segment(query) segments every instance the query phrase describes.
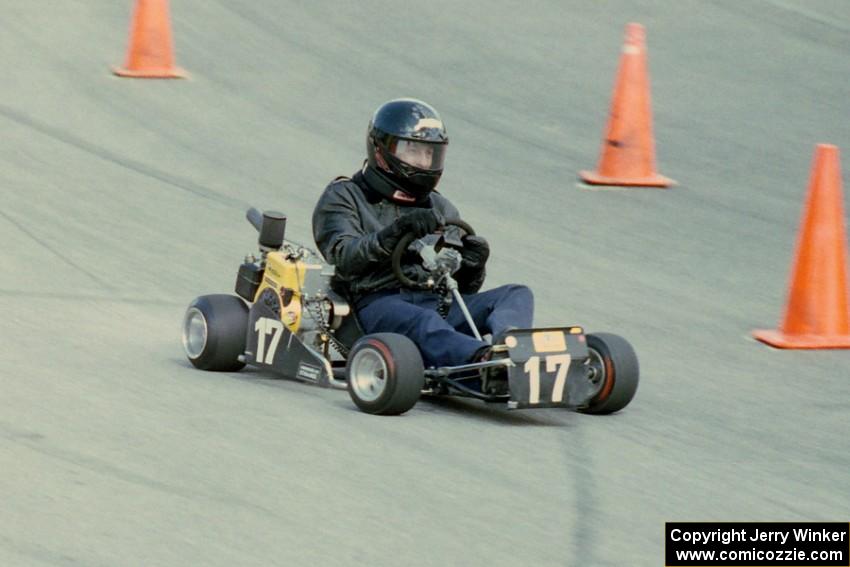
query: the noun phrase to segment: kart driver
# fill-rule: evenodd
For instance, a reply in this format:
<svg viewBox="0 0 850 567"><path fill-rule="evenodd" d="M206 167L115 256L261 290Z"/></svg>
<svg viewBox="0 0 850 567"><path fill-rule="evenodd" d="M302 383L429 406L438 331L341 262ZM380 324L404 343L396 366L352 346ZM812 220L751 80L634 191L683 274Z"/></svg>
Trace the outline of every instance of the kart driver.
<svg viewBox="0 0 850 567"><path fill-rule="evenodd" d="M452 304L445 319L436 311L439 299L434 292L402 288L391 268L391 254L398 243L408 232L419 238L437 232L449 220L460 220L459 211L435 189L442 173L448 141L445 127L436 110L424 102L412 99L398 99L387 102L377 109L369 125L367 136L367 158L362 169L349 178L338 178L329 184L316 205L312 220L315 243L327 261L337 267L333 284L353 305L364 333L391 332L408 336L420 349L425 367L452 366L490 359L490 344L475 338L456 302ZM496 342L510 328L532 327L533 297L530 289L522 285L506 285L479 293L485 278L485 266L490 252L488 242L479 235L463 235L462 265L454 275L472 318L482 335L490 333ZM426 282L429 273L420 265L405 268L404 274L416 282Z"/></svg>

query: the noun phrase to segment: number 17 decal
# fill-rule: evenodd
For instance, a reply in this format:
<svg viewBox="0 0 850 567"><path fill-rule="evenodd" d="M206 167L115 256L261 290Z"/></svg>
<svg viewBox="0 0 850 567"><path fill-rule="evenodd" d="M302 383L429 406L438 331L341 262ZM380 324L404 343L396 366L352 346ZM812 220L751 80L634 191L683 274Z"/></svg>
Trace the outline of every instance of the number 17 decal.
<svg viewBox="0 0 850 567"><path fill-rule="evenodd" d="M264 317L260 317L255 324L255 330L258 334L257 349L257 354L256 358L257 362L268 364L272 364L278 344L282 335L283 325L281 321ZM267 353L265 349L266 335L272 334L271 340Z"/></svg>
<svg viewBox="0 0 850 567"><path fill-rule="evenodd" d="M571 354L558 354L545 356L546 370L547 373L555 373L556 375L552 393L551 403L559 403L563 401L563 391L568 369L571 361ZM530 358L524 365L524 370L529 376L529 403L535 404L540 402L540 357L535 355Z"/></svg>

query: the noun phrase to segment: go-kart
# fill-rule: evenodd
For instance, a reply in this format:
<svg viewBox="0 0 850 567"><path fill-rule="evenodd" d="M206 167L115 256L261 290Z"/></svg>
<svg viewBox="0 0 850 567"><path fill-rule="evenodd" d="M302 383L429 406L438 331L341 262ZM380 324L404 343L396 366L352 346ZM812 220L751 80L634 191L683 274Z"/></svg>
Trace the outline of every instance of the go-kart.
<svg viewBox="0 0 850 567"><path fill-rule="evenodd" d="M581 326L509 330L493 344L491 359L463 365L425 368L418 348L407 336L391 333L364 334L348 301L331 288L334 270L316 251L284 239L286 217L281 212L248 209L246 217L259 233L259 257L248 254L238 273L234 294L201 295L190 304L184 317L182 339L187 358L196 368L212 371L237 371L249 364L279 375L325 387L347 389L356 407L369 414L396 415L410 410L422 396L461 396L498 404L509 409L561 407L591 414L608 414L621 410L632 400L639 382L639 364L632 346L622 337L607 333L586 334ZM391 254L393 271L402 286L430 290L440 295L438 310L444 316L455 301L476 338L481 338L452 276L461 266L462 233L474 234L472 227L461 221L449 221L443 233L417 240L410 234L403 237ZM430 276L424 284L407 277L402 259L415 254Z"/></svg>

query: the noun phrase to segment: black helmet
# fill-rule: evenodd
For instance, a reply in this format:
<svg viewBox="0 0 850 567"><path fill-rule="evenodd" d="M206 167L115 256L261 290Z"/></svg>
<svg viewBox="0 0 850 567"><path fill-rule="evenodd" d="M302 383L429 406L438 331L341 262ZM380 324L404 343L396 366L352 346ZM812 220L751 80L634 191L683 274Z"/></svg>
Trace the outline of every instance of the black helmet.
<svg viewBox="0 0 850 567"><path fill-rule="evenodd" d="M385 103L377 109L369 124L367 139L368 168L389 183L393 191L400 190L418 201L425 198L436 186L442 173L448 137L441 119L435 109L426 103L415 99L396 99Z"/></svg>

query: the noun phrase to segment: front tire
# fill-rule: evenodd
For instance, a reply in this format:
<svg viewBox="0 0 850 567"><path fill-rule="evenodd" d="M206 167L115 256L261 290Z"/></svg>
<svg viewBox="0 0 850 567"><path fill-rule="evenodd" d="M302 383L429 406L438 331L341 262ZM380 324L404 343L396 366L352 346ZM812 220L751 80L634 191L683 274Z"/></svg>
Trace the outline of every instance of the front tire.
<svg viewBox="0 0 850 567"><path fill-rule="evenodd" d="M614 413L626 407L634 397L639 383L639 366L637 357L633 348L623 337L609 333L587 334L587 342L590 358L590 370L593 374L593 379L598 385L598 390L587 407L579 410L584 413L597 415Z"/></svg>
<svg viewBox="0 0 850 567"><path fill-rule="evenodd" d="M198 297L189 306L184 317L182 338L185 353L190 362L197 368L210 371L238 371L246 365L237 358L244 353L246 346L246 336L248 324L248 307L242 299L232 295L217 294Z"/></svg>
<svg viewBox="0 0 850 567"><path fill-rule="evenodd" d="M350 397L360 410L370 414L381 415L399 415L411 409L419 399L424 383L424 367L420 352L414 343L408 338L402 335L391 333L377 333L362 337L354 346L349 354L346 366L346 375Z"/></svg>

